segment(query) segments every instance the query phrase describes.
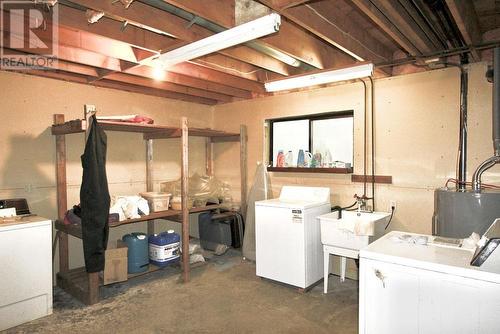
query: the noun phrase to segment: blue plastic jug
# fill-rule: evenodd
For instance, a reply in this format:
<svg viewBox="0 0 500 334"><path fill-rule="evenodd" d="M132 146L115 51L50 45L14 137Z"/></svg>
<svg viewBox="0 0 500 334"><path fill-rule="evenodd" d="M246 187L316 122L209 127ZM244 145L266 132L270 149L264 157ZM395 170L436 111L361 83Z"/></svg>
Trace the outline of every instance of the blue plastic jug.
<svg viewBox="0 0 500 334"><path fill-rule="evenodd" d="M144 272L148 270L149 259L148 254L148 239L146 234L142 233L130 233L132 234L127 234L122 237L123 242L127 243L128 251L128 273L139 273Z"/></svg>
<svg viewBox="0 0 500 334"><path fill-rule="evenodd" d="M175 262L178 262L180 258L180 235L174 232L174 230L169 230L169 231L160 233L149 236L149 258L151 263L157 266L163 267Z"/></svg>

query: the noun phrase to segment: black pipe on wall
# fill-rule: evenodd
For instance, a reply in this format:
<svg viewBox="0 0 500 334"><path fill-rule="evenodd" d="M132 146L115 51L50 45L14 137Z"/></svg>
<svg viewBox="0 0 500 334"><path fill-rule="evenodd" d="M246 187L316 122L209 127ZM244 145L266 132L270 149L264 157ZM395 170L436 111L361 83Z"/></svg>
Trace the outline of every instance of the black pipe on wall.
<svg viewBox="0 0 500 334"><path fill-rule="evenodd" d="M466 184L467 178L466 174L467 162L467 106L468 80L468 73L466 69L462 66L460 66L461 75L460 86L460 123L459 146L459 162L457 179L458 189L460 191L466 191Z"/></svg>

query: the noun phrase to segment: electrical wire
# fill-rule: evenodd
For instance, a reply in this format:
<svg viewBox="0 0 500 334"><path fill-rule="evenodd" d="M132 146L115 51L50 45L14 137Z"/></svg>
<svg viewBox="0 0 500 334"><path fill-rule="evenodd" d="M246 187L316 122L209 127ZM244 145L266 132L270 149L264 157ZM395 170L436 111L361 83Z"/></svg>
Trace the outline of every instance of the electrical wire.
<svg viewBox="0 0 500 334"><path fill-rule="evenodd" d="M395 211L395 207L393 205L391 208L391 214L388 222L387 225L386 225L384 230L388 230L387 229L389 226L391 222Z"/></svg>
<svg viewBox="0 0 500 334"><path fill-rule="evenodd" d="M344 35L358 43L360 47L362 47L367 51L379 58L383 59L387 59L388 58L384 56L375 52L370 48L369 48L363 43L347 32L343 30L337 25L333 22L324 16L311 6L307 4L304 6L309 9L319 17L329 24L334 27L338 30ZM348 52L348 50L342 50L348 53L355 58L360 61L366 60L357 55L351 52Z"/></svg>
<svg viewBox="0 0 500 334"><path fill-rule="evenodd" d="M228 71L236 73L243 76L253 74L257 72L263 71L263 69L258 69L247 72L242 71L229 67L218 64L200 59L199 59L195 61L187 61L190 63L197 65L205 64L208 66L212 66Z"/></svg>
<svg viewBox="0 0 500 334"><path fill-rule="evenodd" d="M481 183L481 188L484 189L493 189L500 190L500 186L489 184ZM447 188L448 188L448 184L451 183L458 184L458 180L455 178L450 178L446 181L445 186ZM466 186L468 186L472 187L472 182L465 182Z"/></svg>

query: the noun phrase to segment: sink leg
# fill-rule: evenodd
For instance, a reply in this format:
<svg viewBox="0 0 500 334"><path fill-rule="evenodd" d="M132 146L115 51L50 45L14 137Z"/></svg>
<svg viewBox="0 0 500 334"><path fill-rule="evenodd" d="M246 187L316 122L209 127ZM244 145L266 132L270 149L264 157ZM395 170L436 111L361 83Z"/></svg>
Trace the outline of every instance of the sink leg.
<svg viewBox="0 0 500 334"><path fill-rule="evenodd" d="M343 282L345 281L346 265L346 257L341 257L341 265L340 269L341 273L340 277L340 281Z"/></svg>
<svg viewBox="0 0 500 334"><path fill-rule="evenodd" d="M324 294L326 294L328 290L328 286L329 268L329 259L330 255L328 251L324 250Z"/></svg>

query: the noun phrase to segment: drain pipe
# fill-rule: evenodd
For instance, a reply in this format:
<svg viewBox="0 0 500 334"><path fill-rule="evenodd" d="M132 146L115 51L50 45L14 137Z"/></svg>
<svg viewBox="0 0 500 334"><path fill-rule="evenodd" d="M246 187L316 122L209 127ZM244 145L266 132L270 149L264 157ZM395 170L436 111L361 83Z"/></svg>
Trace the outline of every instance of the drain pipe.
<svg viewBox="0 0 500 334"><path fill-rule="evenodd" d="M487 170L500 162L500 47L496 47L494 50L493 73L493 105L492 128L492 135L494 150L494 156L486 160L478 167L474 173L472 183L474 193L481 193L481 178L483 173Z"/></svg>

